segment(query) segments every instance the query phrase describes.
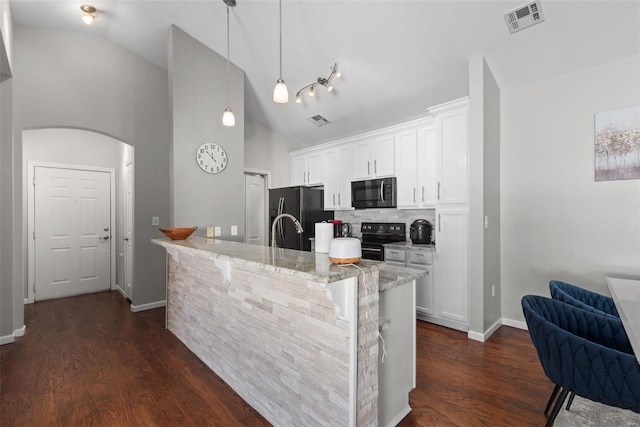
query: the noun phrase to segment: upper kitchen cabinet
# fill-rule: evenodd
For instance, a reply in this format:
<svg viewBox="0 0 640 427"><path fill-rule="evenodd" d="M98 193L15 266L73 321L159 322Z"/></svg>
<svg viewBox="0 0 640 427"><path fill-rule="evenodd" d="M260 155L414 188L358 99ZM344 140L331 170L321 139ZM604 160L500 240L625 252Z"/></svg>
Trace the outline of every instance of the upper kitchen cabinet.
<svg viewBox="0 0 640 427"><path fill-rule="evenodd" d="M435 117L436 158L437 204L466 204L468 200L468 99L467 97L430 108L428 109Z"/></svg>
<svg viewBox="0 0 640 427"><path fill-rule="evenodd" d="M325 169L324 174L325 178L324 183L324 203L325 209L342 210L351 210L351 182L353 178L353 148L351 144L337 146L329 149L324 152L324 165Z"/></svg>
<svg viewBox="0 0 640 427"><path fill-rule="evenodd" d="M398 208L435 208L436 198L436 135L433 118L415 124L410 128L398 133L396 138L395 149L395 166L398 188L397 198Z"/></svg>
<svg viewBox="0 0 640 427"><path fill-rule="evenodd" d="M358 141L354 143L354 164L353 179L356 180L380 177L387 177L394 176L395 168L394 151L395 139L395 135L385 135L383 136L374 136L370 139Z"/></svg>
<svg viewBox="0 0 640 427"><path fill-rule="evenodd" d="M308 186L323 185L323 151L319 151L307 154L294 156L292 158L292 185L303 185Z"/></svg>

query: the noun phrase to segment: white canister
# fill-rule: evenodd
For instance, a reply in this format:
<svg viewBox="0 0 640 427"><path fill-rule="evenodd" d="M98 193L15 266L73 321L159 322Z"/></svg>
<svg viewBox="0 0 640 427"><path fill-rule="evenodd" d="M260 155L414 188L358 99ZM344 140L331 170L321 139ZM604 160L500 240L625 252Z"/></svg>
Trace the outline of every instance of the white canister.
<svg viewBox="0 0 640 427"><path fill-rule="evenodd" d="M322 253L329 253L330 243L333 238L333 232L334 228L332 223L323 222L321 223L315 223L315 252Z"/></svg>

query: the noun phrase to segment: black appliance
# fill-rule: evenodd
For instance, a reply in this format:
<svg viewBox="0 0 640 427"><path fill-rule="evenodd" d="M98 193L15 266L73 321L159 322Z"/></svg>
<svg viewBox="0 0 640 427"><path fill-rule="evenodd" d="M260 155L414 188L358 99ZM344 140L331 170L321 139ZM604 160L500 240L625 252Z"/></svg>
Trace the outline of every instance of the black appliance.
<svg viewBox="0 0 640 427"><path fill-rule="evenodd" d="M396 196L397 190L396 177L385 178L356 181L351 181L352 207L357 209L370 208L395 208L397 205Z"/></svg>
<svg viewBox="0 0 640 427"><path fill-rule="evenodd" d="M276 243L278 247L291 249L311 251L311 243L309 238L315 237L315 223L334 219L334 211L324 211L324 192L322 188L315 187L295 186L269 190L269 243L272 239L271 228L274 220L279 214L286 213L294 216L302 225L304 230L302 234L297 233L293 222L288 218L281 218L276 225Z"/></svg>
<svg viewBox="0 0 640 427"><path fill-rule="evenodd" d="M363 222L361 226L362 238L361 244L362 254L362 258L384 261L384 243L402 242L406 241L406 225L403 223L373 223Z"/></svg>
<svg viewBox="0 0 640 427"><path fill-rule="evenodd" d="M410 238L413 244L432 244L432 224L428 221L424 219L418 219L411 224L410 229Z"/></svg>

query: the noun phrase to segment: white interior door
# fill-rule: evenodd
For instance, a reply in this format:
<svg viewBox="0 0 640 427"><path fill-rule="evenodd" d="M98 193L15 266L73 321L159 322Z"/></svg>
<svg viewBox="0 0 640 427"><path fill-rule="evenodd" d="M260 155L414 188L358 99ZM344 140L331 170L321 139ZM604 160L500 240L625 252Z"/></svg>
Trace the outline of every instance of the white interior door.
<svg viewBox="0 0 640 427"><path fill-rule="evenodd" d="M246 199L245 208L245 242L253 244L266 245L266 237L265 233L267 217L266 206L266 191L265 176L254 174L245 174L245 195Z"/></svg>
<svg viewBox="0 0 640 427"><path fill-rule="evenodd" d="M35 300L43 300L106 290L110 290L111 260L111 206L111 178L108 172L53 168L49 167L36 167L34 186L35 295Z"/></svg>
<svg viewBox="0 0 640 427"><path fill-rule="evenodd" d="M125 206L124 243L124 269L125 297L132 301L133 273L133 164L130 163L125 166L124 188L125 192L124 202Z"/></svg>

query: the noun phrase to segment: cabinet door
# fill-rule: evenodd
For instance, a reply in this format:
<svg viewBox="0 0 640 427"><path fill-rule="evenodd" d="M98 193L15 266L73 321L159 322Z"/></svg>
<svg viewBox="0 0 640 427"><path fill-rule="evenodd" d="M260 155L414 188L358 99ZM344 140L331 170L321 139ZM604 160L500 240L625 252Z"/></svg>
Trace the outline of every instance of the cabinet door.
<svg viewBox="0 0 640 427"><path fill-rule="evenodd" d="M437 247L436 256L437 262L435 266L435 290L437 302L437 316L463 323L468 323L468 315L469 307L468 296L469 292L468 285L468 214L466 208L457 210L438 210L436 221L436 241Z"/></svg>
<svg viewBox="0 0 640 427"><path fill-rule="evenodd" d="M299 157L294 157L292 160L292 185L307 185L307 160L306 156L301 156Z"/></svg>
<svg viewBox="0 0 640 427"><path fill-rule="evenodd" d="M325 168L324 173L325 177L324 184L324 209L327 210L336 209L338 205L338 182L339 178L338 176L337 153L335 150L331 150L324 153L324 166Z"/></svg>
<svg viewBox="0 0 640 427"><path fill-rule="evenodd" d="M437 200L436 158L436 131L434 127L423 128L418 130L418 191L419 203L421 207L434 207Z"/></svg>
<svg viewBox="0 0 640 427"><path fill-rule="evenodd" d="M426 275L416 279L416 310L425 314L434 315L433 306L433 293L432 270L432 266L415 266L408 262L407 267L412 268L419 268L426 271Z"/></svg>
<svg viewBox="0 0 640 427"><path fill-rule="evenodd" d="M351 202L351 182L353 179L353 148L350 146L341 147L338 153L337 196L338 196L337 205L339 209L352 209Z"/></svg>
<svg viewBox="0 0 640 427"><path fill-rule="evenodd" d="M354 144L354 165L353 176L354 180L358 180L370 178L372 175L371 152L371 143L367 139L362 141L359 141Z"/></svg>
<svg viewBox="0 0 640 427"><path fill-rule="evenodd" d="M468 111L467 106L436 115L436 126L439 152L438 171L438 203L467 203L468 173L468 134L467 130L468 124Z"/></svg>
<svg viewBox="0 0 640 427"><path fill-rule="evenodd" d="M394 150L395 135L375 138L372 143L373 172L373 176L380 177L394 176L395 168L395 148Z"/></svg>
<svg viewBox="0 0 640 427"><path fill-rule="evenodd" d="M419 202L418 185L418 167L419 161L418 154L418 135L416 131L410 131L399 134L395 146L395 152L397 187L397 208L413 208L418 206Z"/></svg>
<svg viewBox="0 0 640 427"><path fill-rule="evenodd" d="M317 153L309 154L307 157L307 185L323 185L323 155L322 151Z"/></svg>

